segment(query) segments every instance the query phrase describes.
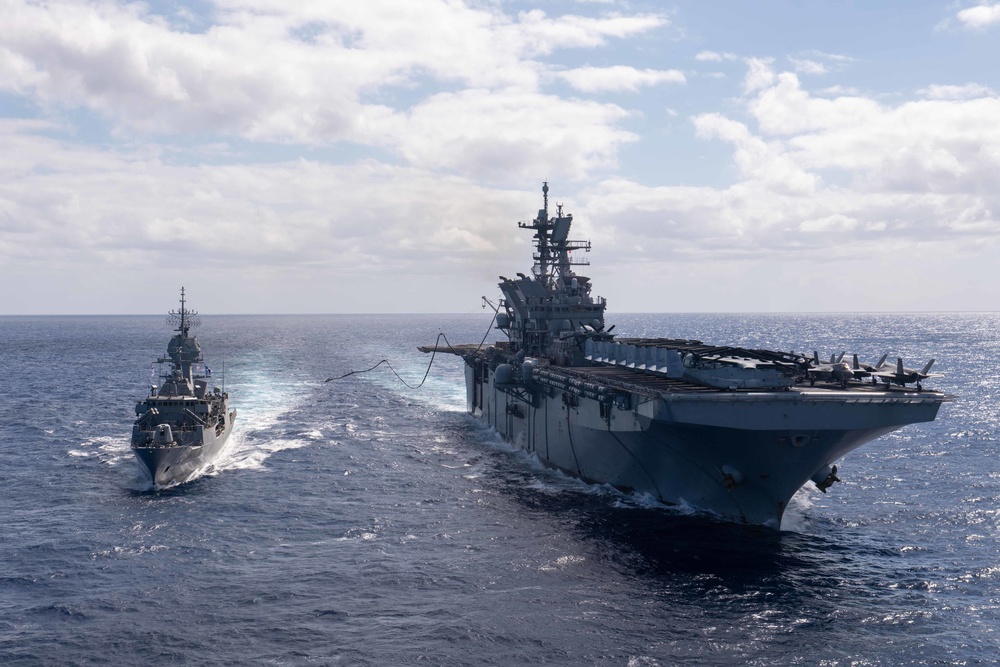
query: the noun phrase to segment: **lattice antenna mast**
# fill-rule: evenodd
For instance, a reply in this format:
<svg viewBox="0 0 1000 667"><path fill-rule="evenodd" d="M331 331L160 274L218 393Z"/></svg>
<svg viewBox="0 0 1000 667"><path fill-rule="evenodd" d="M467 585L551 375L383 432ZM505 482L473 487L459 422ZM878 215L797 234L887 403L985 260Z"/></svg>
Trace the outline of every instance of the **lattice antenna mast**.
<svg viewBox="0 0 1000 667"><path fill-rule="evenodd" d="M183 337L187 337L191 327L199 326L201 322L197 311L190 310L186 308L185 287L181 287L180 306L179 310L172 310L168 312L167 324L174 328Z"/></svg>
<svg viewBox="0 0 1000 667"><path fill-rule="evenodd" d="M569 256L569 251L578 250L590 251L591 245L589 241L571 241L567 239L572 220L572 214L563 215L562 204L558 205L556 217L550 218L548 212L548 184L544 181L542 190L543 194L543 209L539 210L537 217L529 224L518 222L520 228L535 230L534 244L537 249L532 258L536 261L531 271L535 278L550 288L557 289L565 287L565 283L574 276L571 266L590 264L585 260L574 261Z"/></svg>

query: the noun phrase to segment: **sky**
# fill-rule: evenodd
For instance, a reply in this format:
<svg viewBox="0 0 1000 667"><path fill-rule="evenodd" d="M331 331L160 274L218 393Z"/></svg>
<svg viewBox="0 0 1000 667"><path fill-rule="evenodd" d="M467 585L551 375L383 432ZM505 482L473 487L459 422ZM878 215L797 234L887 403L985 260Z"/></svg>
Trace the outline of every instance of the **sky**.
<svg viewBox="0 0 1000 667"><path fill-rule="evenodd" d="M464 313L498 296L497 277L531 269L531 236L515 223L532 219L541 205L541 182L549 182L550 200L575 216L571 238L593 242L582 268L613 312L783 312L1000 311L1000 0L918 1L721 1L563 0L524 2L493 0L153 0L148 2L0 0L0 314L149 314L174 308L181 285L201 313Z"/></svg>

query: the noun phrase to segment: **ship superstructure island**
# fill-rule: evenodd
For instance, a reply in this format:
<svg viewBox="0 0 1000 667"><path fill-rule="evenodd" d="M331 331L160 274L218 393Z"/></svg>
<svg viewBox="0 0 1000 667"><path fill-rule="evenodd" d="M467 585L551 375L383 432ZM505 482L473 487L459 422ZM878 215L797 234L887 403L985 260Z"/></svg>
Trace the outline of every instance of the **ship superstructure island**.
<svg viewBox="0 0 1000 667"><path fill-rule="evenodd" d="M549 215L547 183L543 187L544 206L532 222L518 227L535 232L532 274L501 279L495 326L509 338L489 346L423 347L423 351L451 352L464 357L468 411L491 425L500 434L550 465L583 479L649 495L667 504L686 504L729 520L777 528L793 494L810 480L823 492L838 480L836 462L847 453L880 436L913 423L932 421L949 396L923 387L931 364L920 370L904 369L902 360L870 365L835 357L825 364L815 355L727 346L670 338L617 338L605 324L606 299L592 296L590 279L572 270L588 263L572 257L572 251L590 251L590 242L568 240L573 217L558 207L555 217Z"/></svg>
<svg viewBox="0 0 1000 667"><path fill-rule="evenodd" d="M136 419L133 426L131 447L143 470L157 488L188 481L214 461L222 450L232 431L237 411L229 409L229 395L218 387L209 388L211 372L204 362L200 346L196 338L190 335L190 329L200 323L196 311L187 309L184 288L181 288L180 309L169 312L168 321L177 333L168 342L167 356L157 360L161 385L151 385L148 397L136 404Z"/></svg>

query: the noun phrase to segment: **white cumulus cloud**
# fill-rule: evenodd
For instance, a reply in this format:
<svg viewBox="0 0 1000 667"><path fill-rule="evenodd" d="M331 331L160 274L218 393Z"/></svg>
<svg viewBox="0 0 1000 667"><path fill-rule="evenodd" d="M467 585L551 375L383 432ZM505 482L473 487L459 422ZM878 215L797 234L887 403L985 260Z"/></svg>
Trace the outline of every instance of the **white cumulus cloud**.
<svg viewBox="0 0 1000 667"><path fill-rule="evenodd" d="M746 62L748 70L743 83L744 92L751 93L767 87L774 81L775 74L772 68L773 59L769 58L748 58Z"/></svg>
<svg viewBox="0 0 1000 667"><path fill-rule="evenodd" d="M695 55L695 60L706 62L715 62L732 61L737 59L737 56L733 53L727 52L723 53L705 50L706 51L701 51Z"/></svg>
<svg viewBox="0 0 1000 667"><path fill-rule="evenodd" d="M590 226L602 232L606 256L616 269L683 291L690 275L676 265L691 264L714 268L707 294L725 299L748 280L759 288L770 274L806 284L833 266L845 267L837 276L839 288L865 293L864 257L882 263L878 279L918 305L918 296L948 293L935 271L913 273L914 266L975 273L974 266L996 266L995 254L1000 247L1000 193L995 186L1000 167L1000 98L944 95L939 99L918 99L889 104L853 93L827 100L804 89L794 73L774 71L768 62L749 62L755 93L745 100L751 123L716 112L693 116L697 137L731 145L736 177L730 185L690 187L640 184L625 178L608 179L586 192L584 206ZM871 293L865 303L899 309L902 303ZM775 291L800 299L793 307L803 307L799 288L785 291L775 282ZM759 305L762 295L750 290L740 298ZM770 308L791 307L779 299ZM734 282L716 290L728 275ZM951 298L973 298L963 293Z"/></svg>
<svg viewBox="0 0 1000 667"><path fill-rule="evenodd" d="M517 183L541 173L554 177L581 178L591 170L614 165L619 145L638 139L632 133L616 128L615 124L630 114L616 105L577 100L569 100L533 92L514 90L498 93L478 88L454 93L439 93L418 104L404 118L394 117L382 124L381 129L411 164L428 169L441 169Z"/></svg>
<svg viewBox="0 0 1000 667"><path fill-rule="evenodd" d="M633 92L643 87L652 86L664 83L684 83L686 79L683 73L678 70L639 69L626 66L614 66L610 67L583 67L565 71L557 74L574 88L583 92L592 93L615 91L619 92L624 91Z"/></svg>
<svg viewBox="0 0 1000 667"><path fill-rule="evenodd" d="M800 73L820 75L828 73L828 67L824 64L814 60L804 59L793 59L791 61L796 71Z"/></svg>
<svg viewBox="0 0 1000 667"><path fill-rule="evenodd" d="M965 27L972 29L984 29L996 24L1000 23L1000 3L995 3L991 4L982 4L959 11L957 17Z"/></svg>
<svg viewBox="0 0 1000 667"><path fill-rule="evenodd" d="M561 103L559 118L542 107L541 81L552 67L539 58L563 48L598 48L612 39L632 37L668 24L662 15L613 13L597 17L568 15L550 16L540 9L507 15L497 6L434 0L412 3L372 0L362 3L320 3L267 0L219 0L214 23L201 32L182 31L141 4L84 3L56 0L43 4L12 0L0 12L4 27L0 37L0 89L31 99L46 107L87 108L110 120L121 133L232 137L252 141L320 146L346 142L387 150L400 157L448 167L479 165L494 175L519 159L529 167L558 162L538 159L538 151L556 146L565 152L557 160L566 167L549 172L580 175L590 166L614 163L614 147L630 138L616 126L624 115L618 107L583 104L578 112ZM684 80L680 71L611 69L568 75L575 84L593 89L627 90L660 82ZM533 124L555 121L548 137L515 137L506 117L524 118L526 109L540 112ZM431 147L421 137L435 137L441 147ZM478 120L456 114L478 113Z"/></svg>
<svg viewBox="0 0 1000 667"><path fill-rule="evenodd" d="M970 83L963 85L932 85L922 89L918 93L928 98L933 99L960 100L996 96L989 87L980 84Z"/></svg>

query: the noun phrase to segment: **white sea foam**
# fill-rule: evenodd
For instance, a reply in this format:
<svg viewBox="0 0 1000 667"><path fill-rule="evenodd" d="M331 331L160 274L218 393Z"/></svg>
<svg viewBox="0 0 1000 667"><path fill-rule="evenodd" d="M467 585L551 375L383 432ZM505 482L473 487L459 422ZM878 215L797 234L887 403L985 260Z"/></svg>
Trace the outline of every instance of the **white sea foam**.
<svg viewBox="0 0 1000 667"><path fill-rule="evenodd" d="M308 385L273 383L261 378L261 384L249 382L247 386L233 392L232 404L239 410L234 430L226 447L212 467L205 474L215 474L224 470L262 470L265 466L265 461L276 452L304 447L325 438L317 428L290 438L273 434L282 416L296 409L308 390Z"/></svg>
<svg viewBox="0 0 1000 667"><path fill-rule="evenodd" d="M89 555L93 561L99 558L126 558L130 557L143 556L147 554L154 554L160 551L167 550L171 547L161 544L155 544L148 546L141 545L133 547L115 546L110 549L105 549L93 552Z"/></svg>
<svg viewBox="0 0 1000 667"><path fill-rule="evenodd" d="M658 667L662 664L652 657L644 656L630 656L627 663L627 667Z"/></svg>
<svg viewBox="0 0 1000 667"><path fill-rule="evenodd" d="M811 491L808 484L799 489L790 500L782 518L780 530L790 532L807 532L809 527L809 512L814 506L812 494L817 492L814 486Z"/></svg>
<svg viewBox="0 0 1000 667"><path fill-rule="evenodd" d="M547 563L539 567L539 570L544 571L552 571L563 570L574 565L581 564L587 560L583 556L571 555L559 556L553 561Z"/></svg>
<svg viewBox="0 0 1000 667"><path fill-rule="evenodd" d="M128 460L131 456L128 439L123 436L115 436L103 435L89 438L77 443L71 449L67 450L67 455L75 457L96 457L103 463L114 466Z"/></svg>
<svg viewBox="0 0 1000 667"><path fill-rule="evenodd" d="M662 502L651 494L642 492L625 493L611 487L607 487L621 495L615 501L614 506L618 508L631 508L652 509L672 511L684 513L692 513L694 510L686 505L686 503L669 505Z"/></svg>
<svg viewBox="0 0 1000 667"><path fill-rule="evenodd" d="M215 467L219 470L261 470L265 468L265 461L277 452L304 447L314 443L315 439L301 439L303 438L261 440L258 436L252 439L242 432L232 437L233 442L218 460Z"/></svg>

